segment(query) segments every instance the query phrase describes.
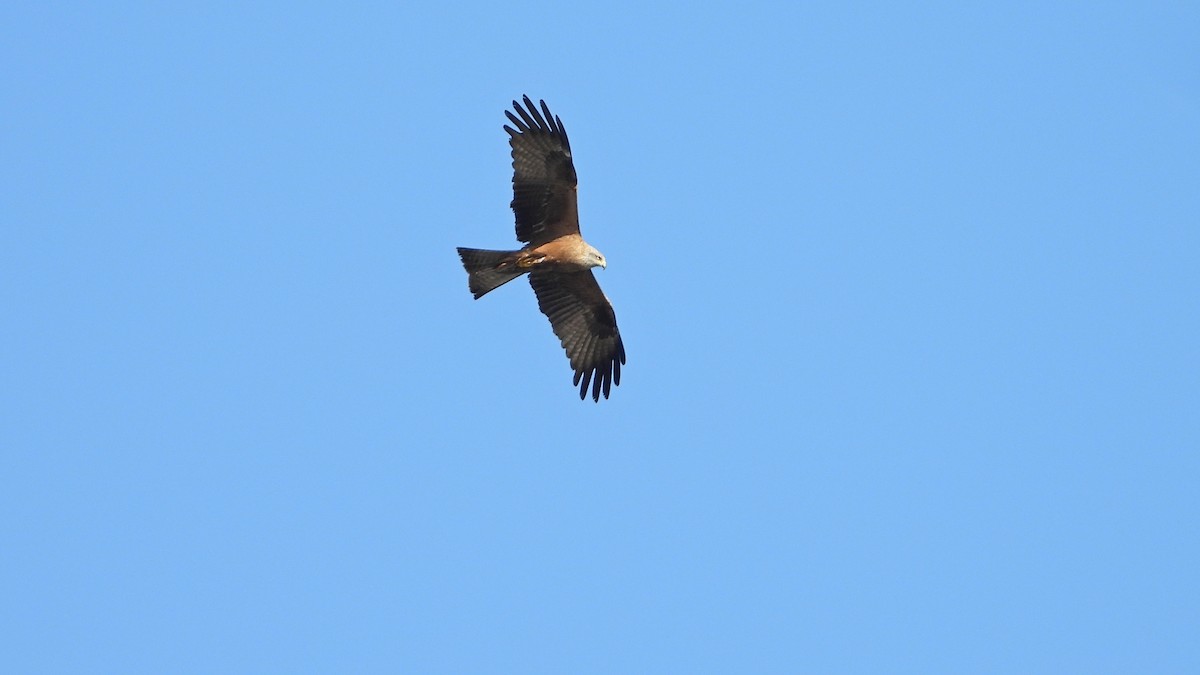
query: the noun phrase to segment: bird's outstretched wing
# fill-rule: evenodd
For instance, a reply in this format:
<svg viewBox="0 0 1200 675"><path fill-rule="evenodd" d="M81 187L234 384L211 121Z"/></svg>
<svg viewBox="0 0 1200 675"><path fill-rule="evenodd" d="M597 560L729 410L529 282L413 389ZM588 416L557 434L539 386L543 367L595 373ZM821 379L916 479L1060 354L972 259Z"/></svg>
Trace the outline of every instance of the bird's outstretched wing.
<svg viewBox="0 0 1200 675"><path fill-rule="evenodd" d="M527 96L523 96L524 106L513 100L514 111L506 111L506 115L516 128L505 125L505 130L509 133L514 172L513 181L514 196L511 206L515 215L517 239L532 244L541 244L567 234L579 234L576 185L577 180L567 135L559 118L551 114L545 102L541 101L541 113Z"/></svg>
<svg viewBox="0 0 1200 675"><path fill-rule="evenodd" d="M575 372L574 384L580 385L580 397L585 399L590 383L593 401L598 401L601 393L608 399L612 385L619 385L621 367L627 360L612 306L601 290L591 271L569 273L547 272L529 275L529 280L537 297L540 310L547 316L566 353Z"/></svg>

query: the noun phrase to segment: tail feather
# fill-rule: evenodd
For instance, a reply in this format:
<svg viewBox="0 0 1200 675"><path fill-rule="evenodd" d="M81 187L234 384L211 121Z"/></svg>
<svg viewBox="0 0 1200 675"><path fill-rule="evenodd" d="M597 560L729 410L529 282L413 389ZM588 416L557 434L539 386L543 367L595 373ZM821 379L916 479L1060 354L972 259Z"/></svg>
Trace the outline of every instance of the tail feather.
<svg viewBox="0 0 1200 675"><path fill-rule="evenodd" d="M511 264L500 270L501 263L512 257L517 252L486 250L458 247L457 251L469 276L469 288L476 299L526 272Z"/></svg>

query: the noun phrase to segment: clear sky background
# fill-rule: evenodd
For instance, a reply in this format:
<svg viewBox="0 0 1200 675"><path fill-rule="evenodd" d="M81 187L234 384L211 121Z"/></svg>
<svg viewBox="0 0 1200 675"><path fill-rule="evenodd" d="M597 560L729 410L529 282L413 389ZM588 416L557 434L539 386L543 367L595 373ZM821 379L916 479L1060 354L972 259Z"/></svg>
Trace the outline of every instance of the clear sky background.
<svg viewBox="0 0 1200 675"><path fill-rule="evenodd" d="M1200 5L1172 3L574 3L181 4L5 2L0 16L0 672L1175 672L1200 672ZM547 101L572 135L585 235L610 261L597 277L615 305L629 360L610 401L579 401L565 357L523 280L473 302L453 247L514 247L505 109L524 93Z"/></svg>

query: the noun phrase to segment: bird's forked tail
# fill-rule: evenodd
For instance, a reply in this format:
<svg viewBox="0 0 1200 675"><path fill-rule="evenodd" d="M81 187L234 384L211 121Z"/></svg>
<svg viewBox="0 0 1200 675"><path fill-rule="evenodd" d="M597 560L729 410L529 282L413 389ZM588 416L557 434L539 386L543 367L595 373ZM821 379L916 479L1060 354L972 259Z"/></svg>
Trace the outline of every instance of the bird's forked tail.
<svg viewBox="0 0 1200 675"><path fill-rule="evenodd" d="M476 299L526 272L515 264L516 251L504 251L486 250L458 247L457 251L469 276L469 288Z"/></svg>

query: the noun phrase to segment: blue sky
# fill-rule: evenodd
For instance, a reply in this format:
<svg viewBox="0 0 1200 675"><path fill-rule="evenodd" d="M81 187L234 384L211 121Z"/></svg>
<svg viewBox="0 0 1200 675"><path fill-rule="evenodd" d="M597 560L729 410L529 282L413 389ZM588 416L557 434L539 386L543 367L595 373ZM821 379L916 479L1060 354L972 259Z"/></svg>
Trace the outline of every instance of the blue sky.
<svg viewBox="0 0 1200 675"><path fill-rule="evenodd" d="M1200 670L1200 454L1200 8L1182 3L837 3L783 7L776 3L257 4L7 3L0 11L0 336L0 592L0 670L7 672L1195 672ZM522 93L547 100L572 135L585 235L610 261L598 278L615 306L629 356L621 387L599 405L577 399L567 361L523 281L473 302L453 248L514 246L505 108Z"/></svg>

